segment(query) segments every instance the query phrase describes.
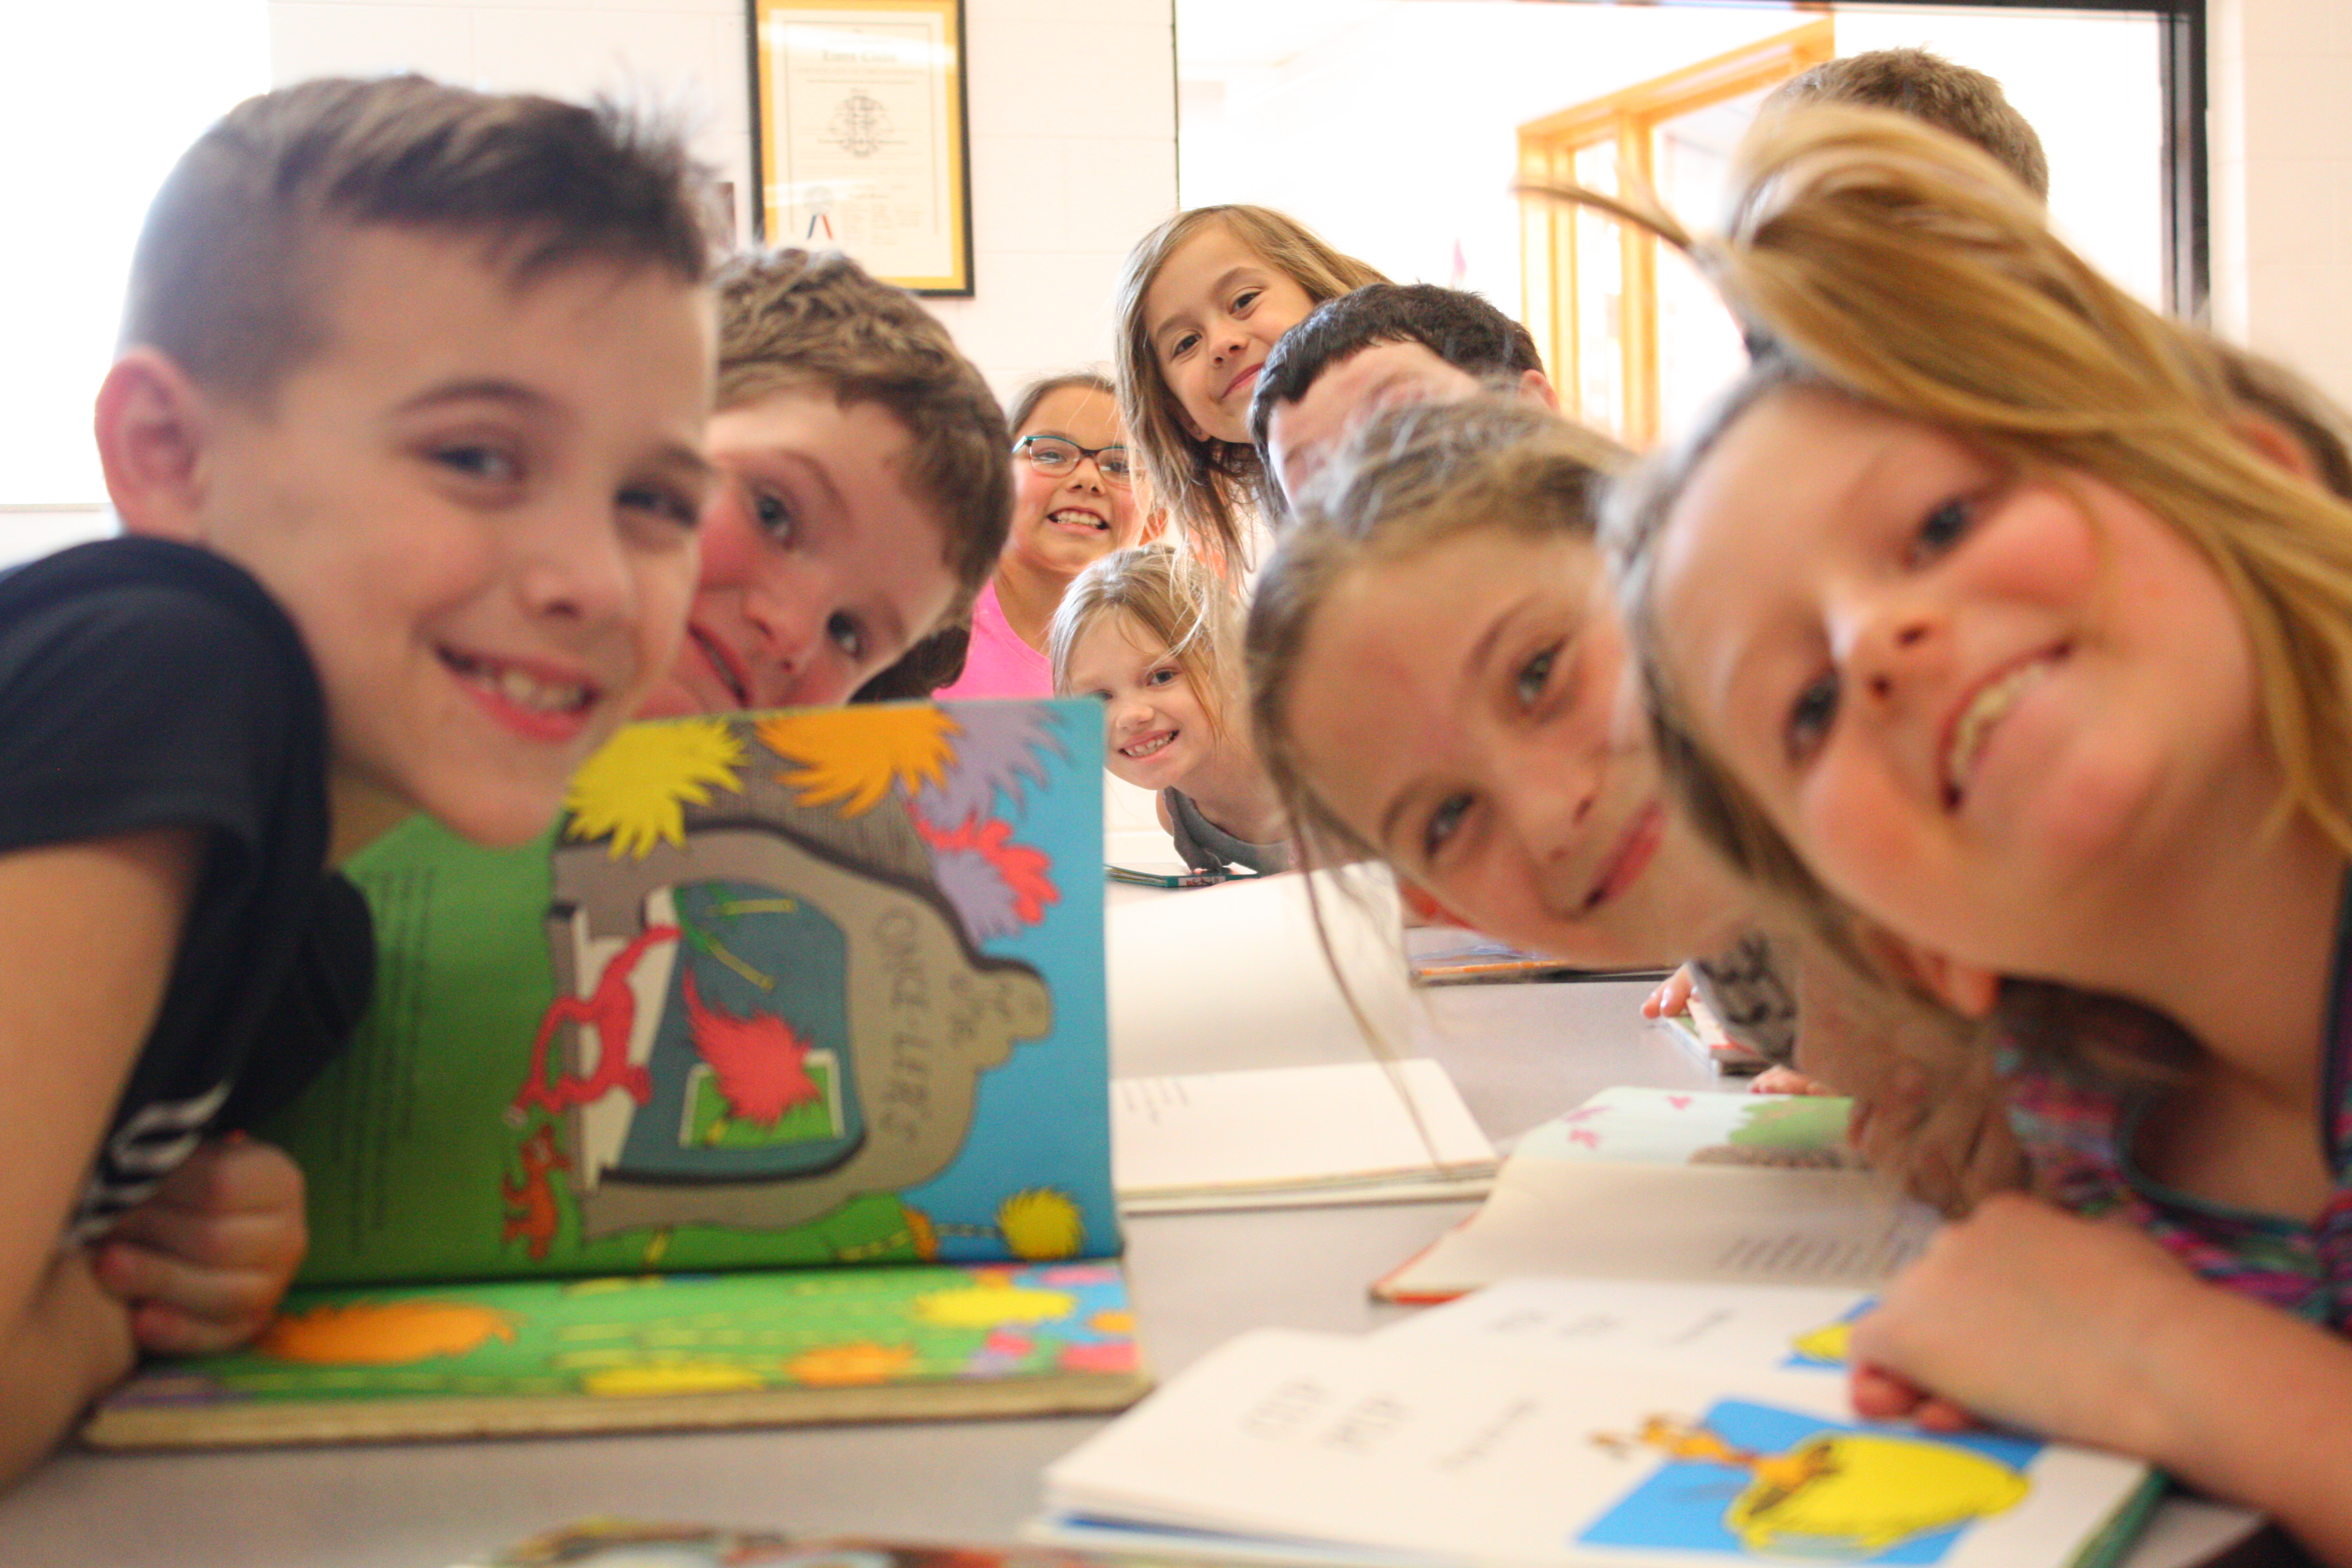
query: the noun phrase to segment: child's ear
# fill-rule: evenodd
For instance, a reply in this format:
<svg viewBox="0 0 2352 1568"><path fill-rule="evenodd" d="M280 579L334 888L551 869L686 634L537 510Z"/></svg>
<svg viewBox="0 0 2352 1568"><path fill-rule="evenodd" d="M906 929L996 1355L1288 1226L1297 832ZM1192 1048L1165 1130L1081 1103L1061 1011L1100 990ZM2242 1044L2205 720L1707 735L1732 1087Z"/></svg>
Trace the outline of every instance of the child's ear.
<svg viewBox="0 0 2352 1568"><path fill-rule="evenodd" d="M1560 409L1558 391L1549 378L1541 370L1531 368L1522 373L1517 388L1520 396L1538 402L1547 408L1556 413Z"/></svg>
<svg viewBox="0 0 2352 1568"><path fill-rule="evenodd" d="M1865 944L1873 954L1952 1011L1969 1019L1981 1019L1990 1015L1999 998L2000 975L1881 930L1869 932Z"/></svg>
<svg viewBox="0 0 2352 1568"><path fill-rule="evenodd" d="M165 355L151 349L134 348L115 363L101 384L95 405L95 434L109 496L127 532L192 541L201 534L205 457L212 414L206 400L187 374Z"/></svg>
<svg viewBox="0 0 2352 1568"><path fill-rule="evenodd" d="M2252 412L2242 415L2235 426L2241 437L2262 456L2299 479L2315 483L2322 482L2312 453L2288 427L2268 416Z"/></svg>

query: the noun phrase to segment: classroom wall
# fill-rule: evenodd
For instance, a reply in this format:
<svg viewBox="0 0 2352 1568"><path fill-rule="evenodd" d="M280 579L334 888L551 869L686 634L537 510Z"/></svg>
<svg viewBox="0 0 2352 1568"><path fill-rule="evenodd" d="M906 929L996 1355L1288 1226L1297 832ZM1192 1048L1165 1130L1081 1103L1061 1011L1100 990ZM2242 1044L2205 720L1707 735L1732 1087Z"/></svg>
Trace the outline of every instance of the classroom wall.
<svg viewBox="0 0 2352 1568"><path fill-rule="evenodd" d="M966 0L976 298L929 302L1003 395L1036 375L1109 359L1109 298L1127 247L1175 205L1173 34L1168 0ZM320 74L413 68L481 87L580 95L621 88L686 106L698 128L697 148L736 184L740 210L748 211L751 137L745 0L276 0L269 5L272 79L283 83Z"/></svg>
<svg viewBox="0 0 2352 1568"><path fill-rule="evenodd" d="M1003 393L1043 371L1108 356L1108 298L1126 247L1177 201L1172 24L1169 0L967 0L979 298L935 304ZM2209 0L2215 321L2227 334L2294 362L2341 400L2352 405L2352 8L2336 0ZM706 119L699 144L749 189L743 0L276 0L268 5L273 79L286 81L328 70L430 69L460 80L579 93L635 79L698 97ZM14 559L108 529L104 509L93 504L0 507L0 555Z"/></svg>
<svg viewBox="0 0 2352 1568"><path fill-rule="evenodd" d="M1519 126L1818 20L1780 7L1498 5L1492 0L1349 0L1354 20L1298 47L1277 34L1260 43L1186 45L1179 77L1185 201L1254 201L1296 214L1336 245L1399 279L1458 283L1517 310L1524 297L1520 204L1507 190L1517 168ZM1833 20L1839 54L1916 45L1990 73L2041 136L2052 168L2052 211L2062 229L2092 260L2144 300L2161 301L2164 247L2161 162L2153 153L2164 118L2155 20L2129 14L2034 15L1938 9L1843 10ZM1725 353L1738 356L1737 338L1695 279L1685 297L1700 300L1698 329L1722 327ZM1297 155L1327 142L1328 126L1352 114L1346 161ZM1662 192L1684 219L1704 227L1720 216L1687 191ZM1182 16L1207 19L1244 0L1188 0ZM1359 105L1408 101L1412 115L1362 115ZM1671 276L1680 266L1669 252L1660 263Z"/></svg>
<svg viewBox="0 0 2352 1568"><path fill-rule="evenodd" d="M1169 0L968 0L977 299L936 301L938 312L1004 393L1034 374L1108 356L1108 300L1125 247L1177 201L1172 26ZM2341 399L2352 400L2352 8L2338 0L2210 0L2215 321L2228 333L2294 360ZM273 76L281 82L326 70L372 70L410 66L486 85L581 92L632 81L692 96L707 117L700 145L749 192L743 0L275 0L270 6Z"/></svg>
<svg viewBox="0 0 2352 1568"><path fill-rule="evenodd" d="M2215 323L2226 335L2294 363L2341 401L2352 405L2352 9L2338 0L2208 0Z"/></svg>

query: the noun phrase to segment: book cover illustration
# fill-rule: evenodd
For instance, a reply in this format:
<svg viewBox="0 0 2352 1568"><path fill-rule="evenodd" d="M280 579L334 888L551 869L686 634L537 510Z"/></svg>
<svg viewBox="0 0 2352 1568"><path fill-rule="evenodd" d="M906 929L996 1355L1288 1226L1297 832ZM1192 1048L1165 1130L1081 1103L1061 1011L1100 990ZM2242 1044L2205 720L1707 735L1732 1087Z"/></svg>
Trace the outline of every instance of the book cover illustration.
<svg viewBox="0 0 2352 1568"><path fill-rule="evenodd" d="M1801 1169L1860 1169L1863 1162L1844 1143L1852 1101L1841 1097L1618 1087L1601 1091L1571 1110L1529 1131L1517 1146L1521 1152L1544 1158L1618 1160L1696 1164L1759 1164Z"/></svg>
<svg viewBox="0 0 2352 1568"><path fill-rule="evenodd" d="M352 864L378 921L378 1001L354 1050L263 1134L284 1143L310 1174L312 1246L303 1279L317 1284L879 1261L1056 1259L1118 1250L1108 1167L1095 711L1082 704L902 705L679 720L632 725L581 771L551 839L527 851L487 852L413 822Z"/></svg>
<svg viewBox="0 0 2352 1568"><path fill-rule="evenodd" d="M1136 1374L1139 1368L1123 1278L1114 1263L972 1265L482 1282L412 1290L307 1290L253 1347L146 1374L106 1404L100 1438L125 1445L172 1440L189 1411L202 1409L210 1442L528 1431L556 1424L572 1430L794 1417L801 1406L838 1419L917 1413L902 1402L926 1385L954 1384L975 1413L988 1413L986 1386L1066 1377L1072 1386L1112 1386L1094 1374ZM857 1390L874 1390L876 1404L860 1406Z"/></svg>
<svg viewBox="0 0 2352 1568"><path fill-rule="evenodd" d="M2032 1490L2027 1468L2043 1446L2031 1439L1990 1435L1929 1436L1857 1425L1735 1399L1717 1402L1696 1423L1654 1415L1636 1434L1595 1434L1594 1445L1621 1456L1647 1451L1664 1455L1665 1461L1574 1539L1580 1545L1908 1564L1941 1563L1970 1527L2018 1507Z"/></svg>

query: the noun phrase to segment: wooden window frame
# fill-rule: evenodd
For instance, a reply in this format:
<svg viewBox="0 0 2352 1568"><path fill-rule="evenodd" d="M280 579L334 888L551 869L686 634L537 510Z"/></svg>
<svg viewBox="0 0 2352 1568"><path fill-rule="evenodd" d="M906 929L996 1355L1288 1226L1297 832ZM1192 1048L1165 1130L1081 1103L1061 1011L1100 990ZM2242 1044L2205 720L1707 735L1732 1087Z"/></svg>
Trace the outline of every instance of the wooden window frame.
<svg viewBox="0 0 2352 1568"><path fill-rule="evenodd" d="M1614 144L1622 181L1644 189L1654 184L1655 132L1664 122L1788 79L1835 57L1832 18L1823 18L1525 124L1518 131L1518 169L1523 179L1572 182L1578 153L1592 147ZM1579 210L1531 195L1520 199L1524 321L1534 334L1568 411L1591 419L1583 407L1577 271ZM1622 286L1617 308L1625 426L1616 434L1638 447L1656 440L1661 421L1656 239L1631 226L1617 223Z"/></svg>

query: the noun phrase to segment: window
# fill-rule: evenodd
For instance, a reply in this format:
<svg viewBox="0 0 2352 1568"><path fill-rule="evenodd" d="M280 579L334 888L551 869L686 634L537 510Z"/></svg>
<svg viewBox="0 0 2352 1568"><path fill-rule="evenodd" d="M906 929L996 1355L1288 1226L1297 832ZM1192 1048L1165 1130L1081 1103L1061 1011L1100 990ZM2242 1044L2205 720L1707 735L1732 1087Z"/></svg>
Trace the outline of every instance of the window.
<svg viewBox="0 0 2352 1568"><path fill-rule="evenodd" d="M1993 76L2042 136L2051 159L2054 221L2096 266L2145 300L2194 313L2202 297L2201 14L2194 0L2100 0L2065 9L2007 1L1967 6L1909 3L1689 5L1514 4L1502 0L1177 0L1180 195L1184 205L1253 201L1287 212L1393 277L1471 288L1527 320L1566 399L1636 440L1675 426L1737 361L1738 342L1713 295L1677 257L1626 245L1605 219L1531 247L1510 186L1521 159L1521 132L1650 91L1643 148L1651 177L1679 218L1697 227L1713 222L1715 171L1765 91L1822 47L1841 55L1900 46L1920 46ZM1585 182L1613 185L1622 129L1566 149ZM1622 306L1646 296L1655 342L1644 347L1618 322ZM1564 294L1546 268L1571 245L1580 261L1580 294Z"/></svg>
<svg viewBox="0 0 2352 1568"><path fill-rule="evenodd" d="M11 56L21 65L0 100L0 144L11 149L5 184L12 243L0 251L0 296L9 300L7 373L0 380L0 560L21 558L110 527L90 431L90 403L112 354L131 248L152 193L187 142L236 101L268 86L268 17L264 0L107 0L107 4L40 4L11 14Z"/></svg>
<svg viewBox="0 0 2352 1568"><path fill-rule="evenodd" d="M1599 214L1530 196L1521 198L1523 320L1536 337L1563 399L1563 409L1639 447L1652 443L1666 424L1664 402L1671 388L1677 417L1691 415L1706 391L1736 374L1744 357L1738 334L1703 281L1650 236ZM1688 222L1720 209L1730 155L1764 96L1778 83L1834 56L1833 22L1824 19L1579 105L1519 128L1517 164L1522 174L1619 195L1621 170Z"/></svg>

